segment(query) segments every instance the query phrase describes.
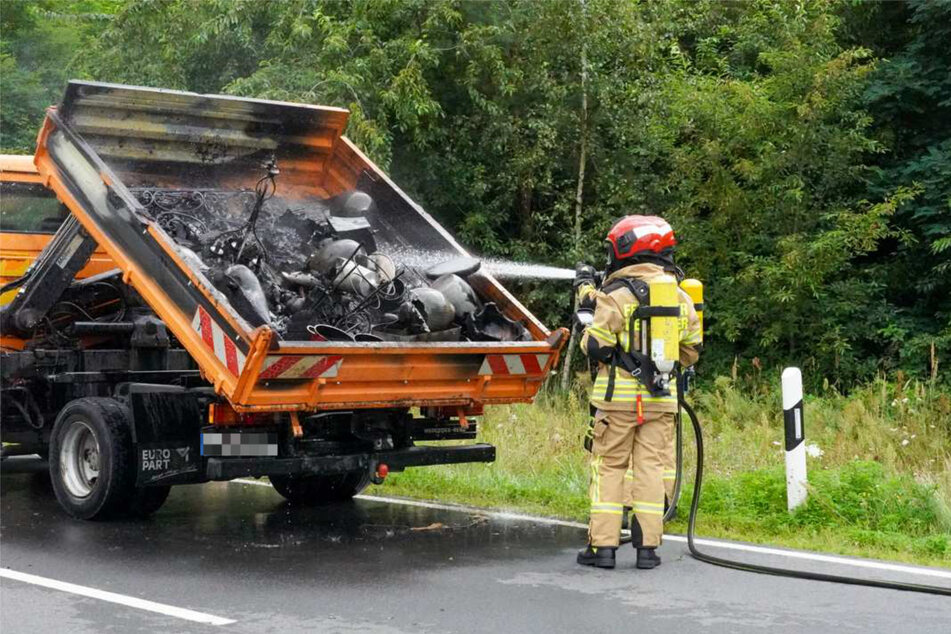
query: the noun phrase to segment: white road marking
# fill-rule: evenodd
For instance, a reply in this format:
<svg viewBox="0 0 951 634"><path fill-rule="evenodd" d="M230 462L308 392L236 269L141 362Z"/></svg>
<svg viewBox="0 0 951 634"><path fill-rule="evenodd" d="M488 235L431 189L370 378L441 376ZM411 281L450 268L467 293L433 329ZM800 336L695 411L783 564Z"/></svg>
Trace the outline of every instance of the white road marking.
<svg viewBox="0 0 951 634"><path fill-rule="evenodd" d="M214 625L228 625L236 622L235 620L129 596L21 572L8 569L0 569L0 578L4 578L44 587L51 589L96 599L199 623Z"/></svg>
<svg viewBox="0 0 951 634"><path fill-rule="evenodd" d="M764 554L829 563L896 572L915 575L928 576L951 580L951 571L946 571L916 566L849 558L803 551L785 550L740 543L728 542L699 538L695 538L695 543L701 545ZM664 539L686 543L686 537L681 535L665 535Z"/></svg>
<svg viewBox="0 0 951 634"><path fill-rule="evenodd" d="M458 512L476 513L504 520L528 521L542 524L587 529L587 524L553 518L541 517L502 511L494 511L458 505L445 504L368 495L357 495L357 499L375 502Z"/></svg>
<svg viewBox="0 0 951 634"><path fill-rule="evenodd" d="M880 570L923 576L928 576L951 580L951 570L947 571L909 565L898 564L801 551L786 550L748 544L700 538L695 538L695 544L705 546L769 555ZM587 529L588 525L584 523L501 511L496 511L466 506L369 495L357 495L357 499L381 503L459 512L477 513L498 519L528 521L540 524L582 529ZM235 483L270 487L269 483L264 481L237 479ZM687 543L686 536L680 535L665 534L663 539L675 542Z"/></svg>

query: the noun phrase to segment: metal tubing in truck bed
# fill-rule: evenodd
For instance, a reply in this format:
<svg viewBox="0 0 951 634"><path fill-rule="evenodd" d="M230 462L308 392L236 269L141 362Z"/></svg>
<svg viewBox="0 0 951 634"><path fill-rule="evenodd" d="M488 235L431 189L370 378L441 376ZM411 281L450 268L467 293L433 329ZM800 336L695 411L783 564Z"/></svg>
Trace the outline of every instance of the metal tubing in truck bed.
<svg viewBox="0 0 951 634"><path fill-rule="evenodd" d="M517 342L338 342L284 341L267 325L252 328L201 272L188 264L177 244L152 218L128 188L137 186L251 188L264 155L274 156L281 167L282 195L302 198L325 198L359 187L379 202L386 225L400 228L402 240L460 256L467 252L342 134L349 113L342 109L85 82L71 82L61 107L49 110L38 140L35 162L42 177L121 271L124 282L132 286L192 356L204 376L237 412L318 410L426 406L457 407L461 413L489 404L531 400L556 362L566 338L564 329L551 333L493 278L480 272L468 280L481 295L495 302L507 318L523 323L533 341Z"/></svg>

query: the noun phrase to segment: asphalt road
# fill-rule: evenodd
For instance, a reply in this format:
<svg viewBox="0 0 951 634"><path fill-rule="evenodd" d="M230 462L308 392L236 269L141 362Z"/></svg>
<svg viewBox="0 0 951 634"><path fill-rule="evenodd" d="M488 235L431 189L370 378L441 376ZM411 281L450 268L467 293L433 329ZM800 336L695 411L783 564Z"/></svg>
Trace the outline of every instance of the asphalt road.
<svg viewBox="0 0 951 634"><path fill-rule="evenodd" d="M951 598L765 576L713 567L690 558L682 541L668 540L661 550L664 566L652 571L636 571L632 548L619 551L619 568L610 572L577 567L573 558L585 535L578 526L365 499L324 509L292 509L269 487L230 483L177 487L164 507L150 521L94 523L71 520L62 513L42 476L6 473L0 480L0 625L3 634L47 632L366 632L370 633L483 632L677 632L949 632ZM717 548L717 553L774 564L951 586L949 571L868 568L842 563ZM117 593L97 598L76 594L73 585L54 589L36 583L76 584L89 591ZM227 624L214 626L194 621L194 613L174 614L184 608Z"/></svg>

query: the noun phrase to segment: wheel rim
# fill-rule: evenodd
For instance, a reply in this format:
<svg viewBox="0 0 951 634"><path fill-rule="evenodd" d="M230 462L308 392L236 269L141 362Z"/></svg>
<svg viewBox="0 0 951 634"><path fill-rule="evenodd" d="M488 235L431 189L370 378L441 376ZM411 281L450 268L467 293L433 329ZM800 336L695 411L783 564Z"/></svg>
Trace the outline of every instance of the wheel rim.
<svg viewBox="0 0 951 634"><path fill-rule="evenodd" d="M86 498L92 493L98 483L100 468L100 450L98 441L90 426L81 420L73 420L64 434L60 455L60 463L63 482L71 495L78 498Z"/></svg>

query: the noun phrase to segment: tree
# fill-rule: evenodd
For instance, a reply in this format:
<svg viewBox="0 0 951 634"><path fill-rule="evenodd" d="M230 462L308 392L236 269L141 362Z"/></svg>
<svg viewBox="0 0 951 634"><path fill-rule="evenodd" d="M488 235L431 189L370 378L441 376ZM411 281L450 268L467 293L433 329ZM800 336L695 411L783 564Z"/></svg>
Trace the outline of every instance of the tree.
<svg viewBox="0 0 951 634"><path fill-rule="evenodd" d="M909 238L902 242L886 241L870 268L887 288L887 298L893 314L880 336L888 342L891 361L921 372L929 361L931 345L944 354L951 352L951 74L947 71L951 65L951 3L947 0L898 2L894 3L858 3L846 15L845 40L870 40L877 55L885 58L869 79L864 95L866 106L875 123L872 130L887 151L878 158L868 182L868 196L878 196L894 187L917 188L917 197L897 210L894 222Z"/></svg>
<svg viewBox="0 0 951 634"><path fill-rule="evenodd" d="M880 346L868 325L887 326L886 318L873 308L881 302L882 286L860 265L863 254L874 253L884 239L902 240L908 237L890 225L889 216L912 192L901 188L868 202L861 201L865 158L881 150L869 131L871 121L859 102L872 66L866 49L843 49L835 39L837 21L825 2L777 3L762 1L731 4L708 2L658 6L644 15L655 33L667 33L662 60L651 59L664 70L633 80L642 115L612 133L620 138L637 139L637 153L621 159L614 170L642 173L626 186L629 205L670 215L681 236L683 263L707 282L713 355L723 366L737 356L777 363L796 363L810 368L812 376L844 380L874 372Z"/></svg>
<svg viewBox="0 0 951 634"><path fill-rule="evenodd" d="M70 72L70 62L89 40L102 30L118 7L118 2L111 0L86 0L64 3L53 0L36 0L32 2L5 2L0 13L0 92L3 98L0 104L0 152L32 153L36 137L46 107L57 103Z"/></svg>

